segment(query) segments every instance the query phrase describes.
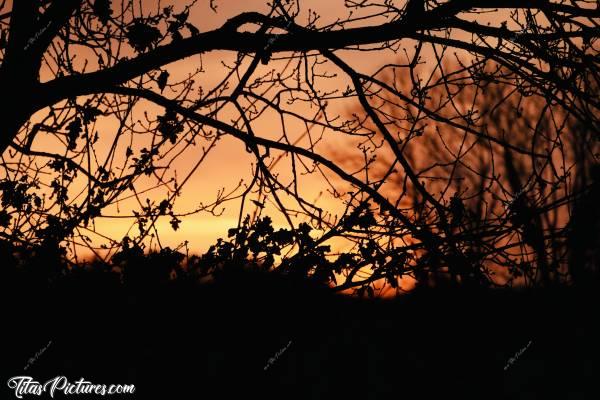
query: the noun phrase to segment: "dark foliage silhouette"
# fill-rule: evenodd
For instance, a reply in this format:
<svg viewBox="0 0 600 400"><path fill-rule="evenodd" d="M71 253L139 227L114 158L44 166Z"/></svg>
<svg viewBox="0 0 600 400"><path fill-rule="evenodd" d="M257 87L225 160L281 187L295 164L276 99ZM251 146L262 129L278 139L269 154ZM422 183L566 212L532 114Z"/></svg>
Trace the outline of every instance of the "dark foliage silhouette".
<svg viewBox="0 0 600 400"><path fill-rule="evenodd" d="M396 104L394 95L378 94L383 102L381 111L390 125L410 133L396 144L427 184L428 192L438 193L448 210L446 229L452 235L454 248L458 253L451 264L425 258L429 264L415 271L423 284L444 280L455 283L483 285L550 285L569 281L585 284L598 271L596 261L598 222L595 210L590 201L597 189L596 171L598 167L594 153L589 151L595 141L588 141L593 132L565 114L562 109L546 104L539 96L522 96L513 86L514 81L493 80L481 85L464 85L465 75L460 66L445 66L453 72L453 80L442 86L430 85L428 102L435 103L447 97L448 87L456 88L453 100L437 106L439 115L450 120L458 119L457 108L470 107L474 110L471 124L486 129L488 137L470 137L462 128L428 129L425 123L414 120L410 106L404 103ZM411 219L421 224L438 225L418 188L401 172L393 169L399 162L396 156L381 145L364 150L364 155L337 154L340 162L369 173L372 180L378 182L381 192L409 210ZM559 175L557 161L540 159L532 154L537 147L542 152L553 147L558 149L553 157L569 172ZM401 91L409 91L411 84L399 77L386 83ZM574 214L585 215L586 227L577 224ZM587 240L574 240L584 232L590 233ZM578 269L585 270L585 279L577 273ZM430 81L435 82L443 77L433 75ZM506 78L511 73L499 72Z"/></svg>
<svg viewBox="0 0 600 400"><path fill-rule="evenodd" d="M399 288L403 277L425 282L433 275L448 275L452 284L495 286L520 284L541 285L587 280L597 272L595 193L599 120L598 24L600 15L594 1L470 1L344 2L346 12L330 24L295 1L265 3L264 12L240 12L211 30L197 24L194 14L207 13L218 19L219 2L160 4L100 0L34 1L0 2L0 82L12 93L1 109L0 236L14 245L59 245L75 260L83 247L107 261L118 252L155 250L162 255L158 221L166 219L176 231L191 213L220 214L224 206L240 206L236 237L250 250L240 254L239 242L220 241L213 250L215 261L224 256L324 282L339 289L373 294L384 285ZM194 172L204 167L205 159L229 139L244 144L253 174L190 211L176 205ZM96 221L123 218L135 221L126 249L121 238L104 237ZM323 190L339 206L329 209L314 199L303 182L306 175L321 179ZM287 225L284 231L244 233L248 226L256 227L277 213ZM348 167L331 154L332 145L363 156L363 165ZM186 64L187 76L176 76L168 66L193 56L200 61ZM176 160L193 155L193 167L177 175ZM380 61L374 71L359 65L365 53ZM377 156L388 155L384 173L373 171ZM205 70L205 61L220 58L219 69ZM346 243L344 254L329 246L334 239ZM267 252L285 246L290 244L282 257ZM390 182L397 182L400 192L390 193ZM435 157L424 158L416 143ZM501 201L508 210L496 216ZM359 104L358 111L349 116L346 111ZM258 237L271 243L251 243ZM264 131L268 120L274 132Z"/></svg>
<svg viewBox="0 0 600 400"><path fill-rule="evenodd" d="M334 295L322 285L253 268L224 269L209 282L200 283L192 269L180 264L182 256L169 250L147 255L131 246L119 253L118 265L96 264L69 266L63 262L64 254L32 248L15 250L2 243L0 255L9 262L2 270L2 310L7 326L2 356L10 377L16 375L38 349L49 347L21 373L43 381L59 374L99 383L123 382L136 385L136 395L121 398L246 396L307 399L353 397L386 398L399 395L423 398L447 397L505 399L556 397L597 398L598 328L593 319L598 301L598 289L575 291L567 288L530 291L487 291L447 289L419 289L397 300L371 300ZM285 351L264 370L271 357L285 347ZM3 385L3 396L10 399L14 394ZM216 263L224 267L232 252ZM530 341L527 350L507 364ZM214 257L205 268L215 268Z"/></svg>

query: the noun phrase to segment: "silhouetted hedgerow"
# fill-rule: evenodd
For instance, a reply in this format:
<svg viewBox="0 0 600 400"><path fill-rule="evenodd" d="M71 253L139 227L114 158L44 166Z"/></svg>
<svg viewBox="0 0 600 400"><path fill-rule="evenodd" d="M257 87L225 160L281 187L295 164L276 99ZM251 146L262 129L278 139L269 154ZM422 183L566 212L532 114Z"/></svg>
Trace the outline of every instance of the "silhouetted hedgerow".
<svg viewBox="0 0 600 400"><path fill-rule="evenodd" d="M248 217L239 229L230 229L228 239L220 239L202 255L187 255L168 247L155 251L145 252L142 247L127 237L122 241L120 249L107 261L98 259L76 262L68 258L66 249L53 240L52 233L39 245L25 245L17 246L7 241L0 241L1 256L5 263L4 273L16 274L24 281L38 281L40 285L54 286L63 281L86 279L99 279L105 283L118 284L132 290L152 290L171 283L193 284L210 281L231 281L240 276L260 276L268 280L267 276L285 276L292 280L305 283L308 288L315 285L325 287L335 279L333 272L341 272L341 267L351 261L351 256L344 254L336 256L335 262L328 261L330 250L328 246L315 246L310 234L311 228L304 224L299 230L273 229L271 219L265 216L250 226ZM302 249L291 256L286 255L294 247ZM276 257L280 259L278 263L274 262Z"/></svg>
<svg viewBox="0 0 600 400"><path fill-rule="evenodd" d="M108 260L98 259L76 262L69 258L66 250L55 238L55 234L50 227L45 230L47 236L37 245L15 245L7 241L0 241L1 256L7 266L4 273L15 274L25 282L29 280L35 285L52 286L63 280L98 279L104 284L119 285L132 290L151 290L173 284L192 286L202 283L218 281L231 282L251 276L267 280L275 276L284 277L289 280L310 287L328 288L338 292L342 286L336 285L338 277L349 269L356 271L362 265L375 265L375 273L353 292L358 295L371 297L375 295L370 283L377 279L384 279L394 288L398 283L394 277L405 269L410 255L403 253L385 253L373 241L367 240L361 245L360 253L333 253L329 246L321 245L311 236L312 228L305 223L295 230L274 228L269 217L258 218L253 224L247 216L239 227L230 229L227 238L221 238L202 255L189 255L169 247L147 252L137 243L128 237L124 238L118 251ZM591 284L598 277L596 268L597 262L594 247L593 225L585 224L577 217L572 228L573 236L581 238L572 246L590 257L579 271L587 277L580 284ZM459 286L485 288L489 287L483 275L479 277L470 275L471 269L465 269L459 276L463 283ZM439 276L434 280L417 275L421 281L438 286L450 284ZM433 272L436 261L434 254L423 258ZM365 217L357 217L354 222L346 221L347 224L360 224ZM589 201L580 206L590 208ZM596 194L592 191L590 199Z"/></svg>

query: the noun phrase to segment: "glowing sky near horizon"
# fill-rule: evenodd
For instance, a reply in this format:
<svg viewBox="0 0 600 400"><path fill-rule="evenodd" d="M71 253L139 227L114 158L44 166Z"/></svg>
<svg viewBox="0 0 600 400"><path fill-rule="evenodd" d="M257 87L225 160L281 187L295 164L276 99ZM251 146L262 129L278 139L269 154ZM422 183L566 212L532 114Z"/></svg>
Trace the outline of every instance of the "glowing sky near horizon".
<svg viewBox="0 0 600 400"><path fill-rule="evenodd" d="M247 153L243 144L231 137L224 137L216 148L207 157L203 165L194 173L177 200L176 207L177 212L185 212L195 209L200 202L209 203L219 189L228 191L237 185L241 179L249 180L253 158ZM221 216L216 217L203 212L183 218L180 228L175 232L171 227L167 217L159 219L158 226L162 246L175 247L187 240L193 252L203 251L219 237L225 237L228 229L238 224L239 200L224 205ZM216 13L210 9L209 0L199 2L191 8L190 21L201 31L208 31L220 27L227 19L246 11L268 12L268 3L264 0L231 1L214 1L218 8ZM184 78L202 64L204 71L200 76L201 84L205 90L209 90L217 84L226 71L220 63L224 60L233 60L237 54L233 52L216 51L200 56L193 56L171 64L167 68L173 81ZM369 75L387 63L397 61L401 54L394 54L390 49L368 53L345 50L335 52L357 70ZM344 5L344 0L333 0L325 2L320 0L305 0L301 2L303 13L297 18L301 23L305 21L308 13L313 10L320 15L318 26L327 25L347 16L349 12ZM342 210L340 202L323 193L324 179L316 174L304 176L302 180L303 193L309 201L319 198L318 205L335 213ZM127 234L134 235L137 229L133 219L100 217L95 220L96 231L118 240ZM318 148L322 155L343 154L357 151L350 141L339 140L335 141L327 140ZM254 124L254 128L259 136L273 137L281 127L275 119L263 118ZM197 154L189 152L172 165L183 176L196 161ZM337 89L343 91L349 82L346 78L321 81L323 90ZM332 110L341 115L348 114L357 104L352 100L333 105ZM268 207L264 212L272 217L276 225L285 226L282 214ZM290 136L295 137L301 136L305 129L303 125L290 123L288 128L294 131ZM176 13L188 2L172 1L161 3L161 8L172 3ZM97 124L97 131L114 131L115 127L106 122ZM144 7L155 7L157 2L143 1ZM36 146L49 146L48 142L36 139ZM277 61L271 64L264 68L276 68ZM404 0L394 2L400 9ZM425 49L423 55L431 54L430 49ZM245 213L251 212L252 208L245 208ZM124 203L124 212L130 211ZM408 41L405 46L412 46Z"/></svg>

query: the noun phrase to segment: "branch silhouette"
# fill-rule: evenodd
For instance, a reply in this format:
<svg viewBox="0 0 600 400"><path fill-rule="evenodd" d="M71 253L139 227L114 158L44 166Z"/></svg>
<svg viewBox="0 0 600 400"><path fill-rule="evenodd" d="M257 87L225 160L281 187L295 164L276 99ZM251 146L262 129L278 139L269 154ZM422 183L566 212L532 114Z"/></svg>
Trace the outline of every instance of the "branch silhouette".
<svg viewBox="0 0 600 400"><path fill-rule="evenodd" d="M389 289L403 291L408 280L426 284L433 281L482 286L543 285L584 280L597 270L595 240L581 240L587 215L593 232L599 222L591 207L596 191L600 104L598 46L600 11L594 3L557 0L493 1L471 0L386 2L346 2L331 22L298 1L268 3L261 13L253 10L224 18L214 7L192 2L162 7L117 0L3 1L0 11L0 81L11 97L1 109L0 236L12 244L57 245L73 260L83 247L105 261L133 243L144 251L164 250L160 221L177 231L193 214L224 215L235 203L239 231L259 228L268 214L299 240L275 257L261 256L266 269L317 278L336 289L371 295ZM214 158L245 158L249 167L234 184L216 188L213 197L186 210L177 203L198 173ZM125 238L107 237L97 221L127 220L131 225ZM234 235L231 247L242 246L247 238ZM347 246L332 250L331 243L338 240ZM211 14L213 29L201 19ZM231 143L242 144L240 155ZM320 185L316 198L311 188Z"/></svg>

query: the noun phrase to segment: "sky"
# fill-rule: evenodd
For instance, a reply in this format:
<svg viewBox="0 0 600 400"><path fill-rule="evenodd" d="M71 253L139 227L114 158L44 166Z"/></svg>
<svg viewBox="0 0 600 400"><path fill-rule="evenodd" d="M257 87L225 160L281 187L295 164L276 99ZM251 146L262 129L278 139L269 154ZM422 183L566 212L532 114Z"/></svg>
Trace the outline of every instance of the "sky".
<svg viewBox="0 0 600 400"><path fill-rule="evenodd" d="M242 144L232 138L225 138L206 158L203 164L190 178L177 201L176 209L180 211L194 210L200 201L209 203L217 191L224 188L226 191L235 187L241 179L249 180L251 172L252 159ZM237 225L240 202L227 203L219 218L202 212L185 218L177 231L171 229L168 218L162 218L158 225L162 245L174 247L188 240L191 251L203 251L219 237L226 235L227 229ZM267 12L266 1L251 0L247 1L216 1L217 13L211 10L207 1L201 1L192 8L189 20L202 31L218 28L228 19L245 11ZM224 61L231 62L237 54L231 52L215 52L199 56L193 56L167 66L172 81L185 77L201 65L205 71L200 77L203 89L208 90L218 83L227 71L220 64ZM343 0L321 1L302 1L304 11L313 10L321 16L321 24L328 24L347 13ZM338 54L362 72L369 73L374 71L386 61L396 58L391 52L378 52L376 56L365 57L362 53L343 51ZM339 202L322 193L325 183L317 174L302 177L302 190L310 200L320 197L319 205L331 210L341 210ZM111 237L118 238L124 236L132 226L132 221L124 219L100 218L96 220L96 229ZM260 136L273 137L279 134L278 115L270 118L262 118L254 127ZM319 147L322 154L344 153L345 148L351 149L351 142L329 141ZM178 170L178 176L184 176L184 171L196 162L199 153L188 152L172 166ZM337 89L343 90L349 82L339 80L323 80L320 87L324 90ZM299 138L306 130L303 125L289 121L290 136ZM336 112L347 115L356 103L346 101L334 106ZM265 212L272 216L276 225L286 224L282 216L266 207ZM284 175L288 169L285 158L280 163ZM264 68L276 68L277 60L271 65ZM97 130L111 129L100 125ZM173 2L177 7L184 2ZM241 29L254 29L250 27Z"/></svg>
<svg viewBox="0 0 600 400"><path fill-rule="evenodd" d="M221 237L226 237L228 229L238 225L241 202L239 198L219 205L208 212L193 212L225 193L239 194L252 178L256 160L241 141L224 135L209 152L205 152L211 141L202 138L168 166L169 175L186 182L175 202L175 212L185 214L177 230L172 229L169 216L161 217L156 225L161 247L179 248L184 242L191 253L203 253ZM189 57L163 67L169 74L169 84L184 80L194 73L194 89L206 93L220 84L229 71L225 66L234 64L239 54L229 51L215 51ZM201 33L219 28L229 19L244 12L253 11L266 14L270 8L265 0L230 1L222 0L199 0L192 6L189 20ZM299 165L297 185L302 198L322 208L329 219L334 220L343 214L346 204L330 192L329 183L343 193L351 188L331 173L307 173ZM125 236L135 237L138 232L135 220L127 216L140 207L136 198L131 196L120 200L104 210L102 216L94 219L93 231L81 231L91 237L95 246L106 242L104 236L118 241ZM409 62L417 43L403 38L391 49L361 51L346 49L334 53L356 71L366 75L373 75L385 65ZM252 122L253 131L262 137L279 141L284 131L291 142L308 149L310 140L321 137L319 129L308 127L298 120L285 115L283 124L279 113L269 112ZM333 161L349 174L360 167L354 161L363 155L357 147L357 139L328 130L322 133L322 138L312 151ZM295 20L303 26L310 16L318 15L317 26L326 26L349 17L348 0L302 0L302 13ZM320 57L321 64L311 65L317 73L336 75L328 77L313 75L315 86L319 91L342 93L353 84L336 66ZM128 140L118 133L116 120L102 117L92 128L101 137L96 146L100 159L107 153L113 140L121 136L118 153L124 154ZM345 121L353 112L365 115L355 97L340 96L330 100L327 109L329 116L339 116ZM291 157L273 150L267 163L278 162L269 169L285 184L292 181ZM266 65L260 65L250 80L273 73L290 72L288 54L275 54ZM132 2L137 17L147 16L150 11L172 5L178 14L188 2L139 0ZM509 10L490 10L484 13L461 15L465 19L497 26L509 18ZM148 113L151 119L163 114L164 108L141 100L130 119L138 129ZM420 54L423 62L417 73L426 81L438 65L431 45L425 45ZM377 25L388 21L383 17L359 18L378 12L375 5L353 13L353 26ZM98 67L97 58L74 44L69 58L77 67L88 61L88 72ZM43 151L50 149L63 150L65 145L49 134L39 134L33 142L32 149ZM318 111L307 102L296 101L291 105L286 102L288 94L284 93L281 102L290 111L306 117L313 115ZM289 226L283 215L272 201L266 203L262 214L270 216L276 228ZM451 48L446 54L443 67L447 73L456 65L454 54L467 64L471 56ZM140 193L139 202L150 200L160 202L167 194L163 187ZM132 134L134 153L149 145L150 135ZM219 112L218 119L228 123L239 114L229 105ZM405 69L398 76L400 91L412 89ZM344 251L351 244L334 238L328 242L337 251ZM86 194L82 179L68 186L71 193L81 191L83 199ZM150 187L153 181L142 176L137 185L138 191ZM253 214L257 209L251 201L246 201L242 215ZM431 158L418 156L412 162L416 169L424 167L421 161L430 162ZM50 67L43 67L40 75L43 82L52 78ZM467 34L453 31L453 38L468 41L475 40ZM372 1L403 8L405 0L390 1ZM163 93L168 99L179 93L168 86ZM255 31L257 26L248 24L237 29L241 31ZM135 57L135 52L126 45L123 55ZM247 57L239 70L244 73L252 57ZM36 123L49 110L43 110L31 120ZM295 226L309 219L300 215L294 221ZM298 68L301 83L306 85L302 68ZM145 87L156 90L156 82L148 82ZM292 204L291 199L282 197L286 207ZM263 200L252 193L247 200ZM433 130L437 125L428 121L428 129ZM234 77L229 83L233 87L239 78ZM468 102L457 107L474 107ZM394 200L395 193L384 192ZM382 80L392 81L389 74ZM308 56L309 63L316 59ZM379 101L371 97L372 104ZM173 151L181 149L179 143ZM82 105L84 97L77 100ZM508 29L515 29L509 22ZM451 128L445 132L452 135Z"/></svg>
<svg viewBox="0 0 600 400"><path fill-rule="evenodd" d="M190 177L177 200L175 210L184 213L194 210L202 203L206 204L214 200L216 193L221 190L228 192L237 186L241 180L248 182L252 173L253 158L239 141L226 137L219 142L214 151L210 152L201 165ZM228 229L237 225L240 201L232 201L217 209L218 216L203 212L186 216L177 231L171 228L168 217L160 218L157 225L161 245L174 248L186 242L191 253L203 252L220 237L226 237ZM169 65L165 68L170 73L169 82L181 80L202 66L203 71L198 77L203 90L208 91L218 83L227 72L222 63L232 63L237 53L217 51L206 54L193 56ZM189 20L201 31L208 31L219 27L230 18L242 12L249 11L268 12L267 2L263 0L232 1L216 0L217 12L212 11L208 0L200 0L192 7ZM126 235L134 236L137 232L134 220L121 217L137 207L135 202L131 199L119 203L105 211L104 216L95 220L95 230L103 235L119 240ZM366 74L372 74L387 63L397 62L405 47L409 53L415 44L405 39L396 53L388 50L367 53L363 52L342 50L335 53L356 70ZM304 198L311 200L318 199L318 205L324 209L338 215L343 211L343 204L326 193L326 181L318 174L307 174L299 181ZM304 12L297 18L301 22L306 20L308 13L315 12L320 16L318 25L323 26L344 18L348 13L344 0L303 0L301 4ZM318 153L330 157L334 155L349 158L350 154L358 155L354 141L327 135L325 140L317 147ZM259 136L274 138L280 135L281 124L276 114L261 119L254 124L254 128ZM188 173L202 155L199 150L187 152L170 166L180 179ZM115 123L102 118L94 128L101 134L99 145L107 148L116 131ZM351 83L340 73L336 79L323 79L317 83L319 89L327 91L336 89L342 91ZM331 112L347 116L358 107L355 101L342 99L331 105ZM289 136L300 140L300 144L306 145L305 126L294 121L286 121ZM275 226L285 227L286 223L281 213L276 212L273 206L267 204L264 213L272 217ZM277 170L284 179L289 179L290 166L289 158L285 157L280 160ZM56 145L49 137L36 138L34 146L39 149L50 148ZM272 68L276 69L286 61L275 60L258 70L255 76ZM184 1L161 2L161 7L171 4L175 4L175 12L180 12ZM157 190L143 195L159 201L163 195ZM158 107L148 104L144 111L157 114L161 111ZM156 1L142 1L145 12L156 5ZM311 110L296 104L297 112L308 114ZM433 59L431 49L424 48L423 57ZM341 250L348 244L333 241L334 246ZM386 22L380 18L366 22L370 24ZM337 72L330 66L324 66L322 70ZM253 208L245 207L244 214L253 212ZM402 7L404 0L394 2L398 7ZM102 239L89 233L100 244ZM251 30L256 27L248 26L239 28ZM350 166L344 165L347 170L351 170ZM367 23L361 20L357 25ZM139 141L138 148L144 145Z"/></svg>

